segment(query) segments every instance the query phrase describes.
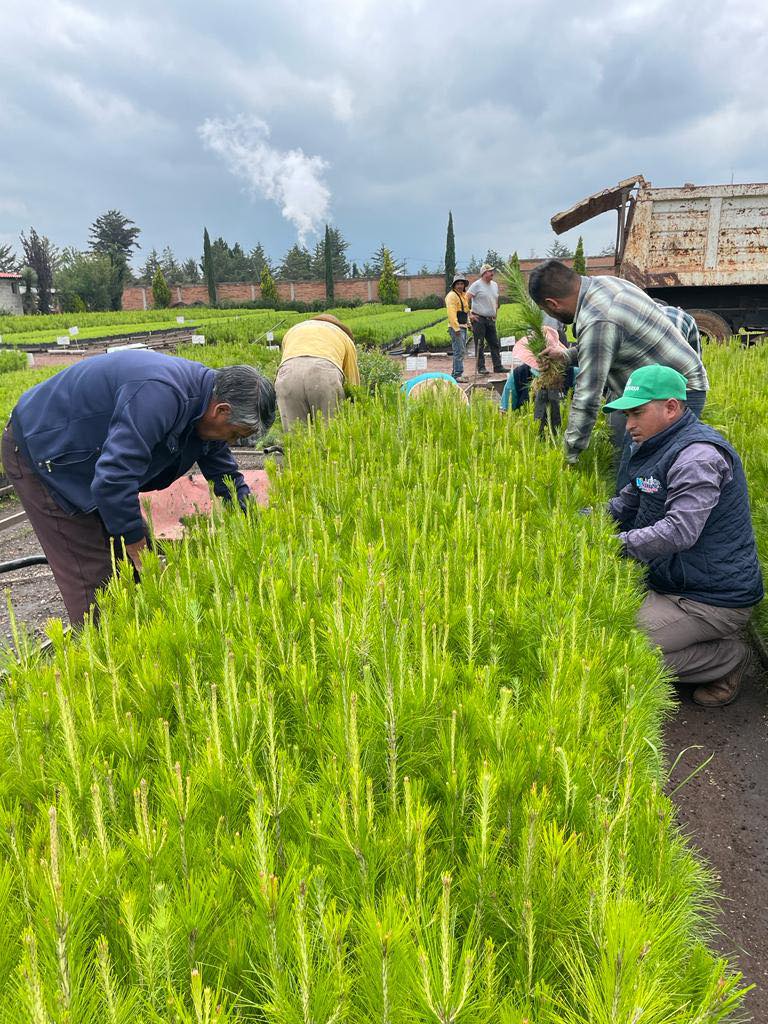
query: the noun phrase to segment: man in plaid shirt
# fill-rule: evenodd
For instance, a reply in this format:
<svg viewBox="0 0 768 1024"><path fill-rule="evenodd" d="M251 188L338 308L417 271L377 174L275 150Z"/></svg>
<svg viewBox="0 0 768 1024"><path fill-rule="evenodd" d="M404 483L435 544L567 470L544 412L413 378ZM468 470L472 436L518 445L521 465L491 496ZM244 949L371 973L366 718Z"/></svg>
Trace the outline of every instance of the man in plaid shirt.
<svg viewBox="0 0 768 1024"><path fill-rule="evenodd" d="M698 326L694 318L688 312L677 306L668 305L662 300L656 300L656 302L665 314L669 318L696 353L701 359L702 351L701 337Z"/></svg>
<svg viewBox="0 0 768 1024"><path fill-rule="evenodd" d="M641 366L655 364L670 366L685 377L688 385L687 404L698 418L701 414L709 384L701 359L662 308L637 286L623 279L607 276L583 277L557 260L548 260L534 269L529 277L529 293L536 303L548 314L573 325L577 343L565 356L566 361L579 367L565 439L566 462L573 463L587 446L600 409L605 388L613 396L621 395L631 372ZM558 352L545 350L544 356L563 358ZM628 455L629 440L624 439ZM619 472L621 484L623 466Z"/></svg>

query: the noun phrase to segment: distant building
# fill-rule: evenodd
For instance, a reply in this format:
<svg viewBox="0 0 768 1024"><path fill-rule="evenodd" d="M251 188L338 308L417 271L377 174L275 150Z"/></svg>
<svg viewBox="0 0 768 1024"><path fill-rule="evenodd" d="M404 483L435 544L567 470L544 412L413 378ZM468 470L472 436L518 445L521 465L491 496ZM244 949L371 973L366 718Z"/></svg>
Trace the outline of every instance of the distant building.
<svg viewBox="0 0 768 1024"><path fill-rule="evenodd" d="M0 272L0 311L15 314L23 314L23 306L21 292L21 275L14 272Z"/></svg>

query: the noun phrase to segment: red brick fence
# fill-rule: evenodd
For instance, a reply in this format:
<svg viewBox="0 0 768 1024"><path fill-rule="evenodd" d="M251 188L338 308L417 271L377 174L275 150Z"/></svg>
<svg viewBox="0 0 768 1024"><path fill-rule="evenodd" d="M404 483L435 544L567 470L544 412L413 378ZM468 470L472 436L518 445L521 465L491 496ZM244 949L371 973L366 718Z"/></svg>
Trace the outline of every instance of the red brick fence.
<svg viewBox="0 0 768 1024"><path fill-rule="evenodd" d="M406 305L408 300L434 295L443 296L445 288L444 276L440 275L424 276L404 276L398 278L400 300ZM358 299L363 302L378 302L378 278L357 278L334 281L334 297L339 300ZM321 280L292 282L280 280L276 282L279 298L284 301L309 302L325 299L325 282ZM261 298L261 287L255 283L222 283L217 286L217 299L234 303L255 301ZM208 293L205 284L170 284L172 306L208 305ZM153 305L152 288L144 285L131 285L123 291L123 310L151 309ZM588 273L593 274L610 274L614 271L613 257L591 257L588 261ZM520 260L522 270L527 273L541 261L537 259ZM468 275L472 281L477 275Z"/></svg>

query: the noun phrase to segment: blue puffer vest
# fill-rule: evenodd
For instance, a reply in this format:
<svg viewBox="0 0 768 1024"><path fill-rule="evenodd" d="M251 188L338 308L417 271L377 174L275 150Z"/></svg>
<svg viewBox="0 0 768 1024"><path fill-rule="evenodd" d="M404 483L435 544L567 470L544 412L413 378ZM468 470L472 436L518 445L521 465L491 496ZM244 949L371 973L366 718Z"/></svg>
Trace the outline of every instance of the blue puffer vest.
<svg viewBox="0 0 768 1024"><path fill-rule="evenodd" d="M640 529L654 524L664 518L667 492L667 473L681 451L693 443L711 443L729 455L733 468L733 478L722 490L720 500L710 514L700 536L691 549L650 562L648 584L653 591L683 596L706 604L737 608L754 606L764 597L763 584L751 519L747 486L741 460L730 444L717 432L701 422L688 410L681 419L666 430L644 442L631 455L628 468L632 484L639 496L639 507L629 529Z"/></svg>

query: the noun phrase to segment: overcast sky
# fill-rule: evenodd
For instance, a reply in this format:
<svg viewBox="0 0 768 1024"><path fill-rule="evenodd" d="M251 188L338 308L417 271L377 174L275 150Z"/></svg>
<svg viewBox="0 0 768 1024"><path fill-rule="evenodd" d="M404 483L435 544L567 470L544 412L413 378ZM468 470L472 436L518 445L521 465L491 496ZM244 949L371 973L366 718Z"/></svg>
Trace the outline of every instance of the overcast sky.
<svg viewBox="0 0 768 1024"><path fill-rule="evenodd" d="M765 0L617 0L457 3L451 0L299 0L199 3L134 0L130 5L42 0L29 9L0 0L0 242L17 241L19 231L32 225L59 245L86 246L89 223L105 209L118 207L141 227L142 252L170 244L179 258L200 255L202 228L249 248L259 240L276 259L299 237L311 245L326 220L338 225L350 243L349 257L362 263L383 240L414 270L442 259L448 209L454 211L459 265L489 249L541 255L552 240L549 217L587 194L638 172L656 185L764 181L768 178L768 36ZM608 214L563 237L574 246L580 229L591 253L614 239L615 215Z"/></svg>

